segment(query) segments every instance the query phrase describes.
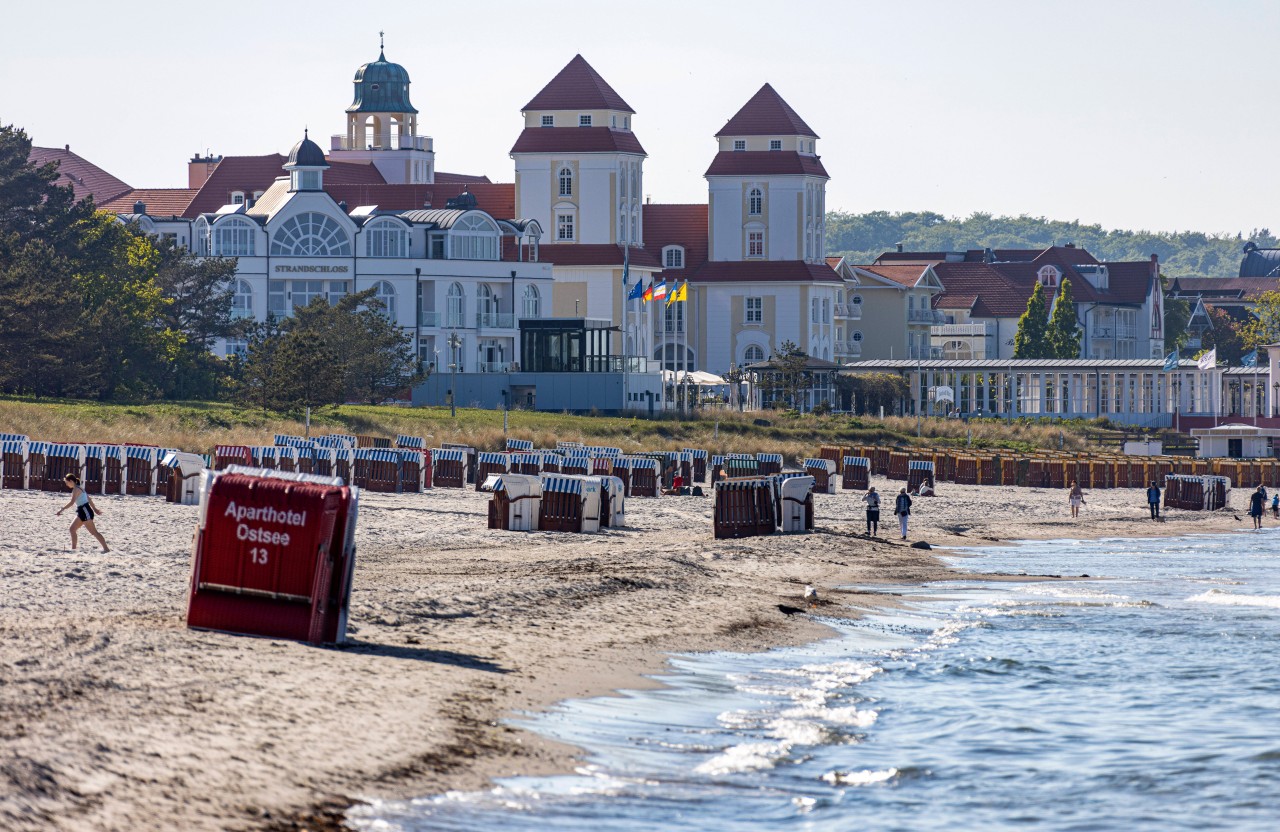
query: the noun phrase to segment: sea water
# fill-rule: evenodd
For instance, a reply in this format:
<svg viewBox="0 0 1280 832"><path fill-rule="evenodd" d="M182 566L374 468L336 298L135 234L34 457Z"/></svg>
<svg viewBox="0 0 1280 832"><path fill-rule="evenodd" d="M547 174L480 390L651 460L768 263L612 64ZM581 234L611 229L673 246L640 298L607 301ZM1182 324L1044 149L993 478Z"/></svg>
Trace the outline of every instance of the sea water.
<svg viewBox="0 0 1280 832"><path fill-rule="evenodd" d="M964 581L901 589L903 607L853 624L832 622L839 635L812 645L753 654L714 653L673 657L661 688L568 703L523 721L529 728L585 749L584 764L571 776L506 778L495 789L365 805L352 813L358 828L368 830L941 830L1280 829L1280 534L1265 532L1167 539L1035 542L969 551L952 564L975 572L1083 575L1091 579L1021 583Z"/></svg>

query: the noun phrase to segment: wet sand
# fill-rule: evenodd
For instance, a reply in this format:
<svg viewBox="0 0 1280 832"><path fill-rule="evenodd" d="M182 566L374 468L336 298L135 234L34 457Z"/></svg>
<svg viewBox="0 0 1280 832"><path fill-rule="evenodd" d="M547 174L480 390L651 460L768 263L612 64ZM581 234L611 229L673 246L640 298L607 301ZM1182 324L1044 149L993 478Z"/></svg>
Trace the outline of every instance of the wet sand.
<svg viewBox="0 0 1280 832"><path fill-rule="evenodd" d="M748 650L817 639L829 630L808 616L779 610L801 607L804 584L819 588L821 614L857 616L858 610L894 602L873 586L944 580L954 575L932 554L893 539L865 540L861 492L818 495L814 534L713 541L710 498L629 499L626 528L595 535L496 532L485 528L487 494L441 489L419 495L363 495L350 644L332 648L187 630L184 610L196 509L144 498L95 498L112 552L103 555L85 534L79 552L68 551L67 517L53 518L65 495L0 491L0 809L0 828L8 830L313 829L340 822L342 808L364 797L403 797L482 786L493 776L566 770L575 752L502 724L506 715L643 683L671 651ZM1141 489L1090 492L1080 521L1070 520L1065 491L943 484L941 497L917 498L910 538L942 546L982 545L1027 538L1171 535L1248 528L1227 513L1174 512L1168 523L1150 522ZM875 480L886 499L884 535L898 536L889 508L900 484Z"/></svg>

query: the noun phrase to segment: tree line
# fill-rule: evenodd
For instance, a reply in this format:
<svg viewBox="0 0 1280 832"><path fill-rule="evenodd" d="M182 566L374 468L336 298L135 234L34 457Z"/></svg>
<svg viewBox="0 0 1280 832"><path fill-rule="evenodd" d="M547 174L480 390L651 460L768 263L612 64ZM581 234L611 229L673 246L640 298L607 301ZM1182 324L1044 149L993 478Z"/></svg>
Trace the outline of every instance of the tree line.
<svg viewBox="0 0 1280 832"><path fill-rule="evenodd" d="M0 393L35 396L127 400L236 398L271 410L288 410L352 400L381 401L422 377L408 334L388 321L371 291L309 306L291 317L258 324L232 315L232 296L237 267L235 258L200 258L168 239L152 237L96 208L91 198L76 201L71 186L59 186L57 164L35 165L30 161L31 141L22 129L0 124ZM213 354L210 348L221 339L249 342L247 354L227 359Z"/></svg>
<svg viewBox="0 0 1280 832"><path fill-rule="evenodd" d="M1227 277L1238 275L1245 241L1254 241L1261 247L1280 247L1280 240L1267 227L1237 234L1209 234L1194 231L1160 232L1104 229L1101 225L1026 216L1009 217L977 212L963 219L932 212L895 212L879 211L857 214L837 211L826 214L826 250L832 256L848 255L855 263L871 263L882 253L893 250L898 242L910 251L960 251L989 247L995 249L1037 249L1073 242L1103 261L1146 261L1152 253L1159 255L1164 275Z"/></svg>

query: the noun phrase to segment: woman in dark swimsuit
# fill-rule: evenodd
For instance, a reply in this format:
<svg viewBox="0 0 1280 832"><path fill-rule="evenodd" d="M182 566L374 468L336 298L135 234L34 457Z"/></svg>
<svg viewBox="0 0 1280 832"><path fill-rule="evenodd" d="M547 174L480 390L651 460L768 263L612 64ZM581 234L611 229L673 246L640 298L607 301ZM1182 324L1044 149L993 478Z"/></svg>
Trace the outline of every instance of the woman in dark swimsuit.
<svg viewBox="0 0 1280 832"><path fill-rule="evenodd" d="M83 526L99 542L104 553L110 551L103 536L95 527L94 519L99 512L89 496L82 488L80 478L73 474L68 474L64 479L65 484L72 489L71 501L56 513L59 517L68 508L75 507L77 518L70 526L71 546L72 550L76 550L78 545L78 530Z"/></svg>

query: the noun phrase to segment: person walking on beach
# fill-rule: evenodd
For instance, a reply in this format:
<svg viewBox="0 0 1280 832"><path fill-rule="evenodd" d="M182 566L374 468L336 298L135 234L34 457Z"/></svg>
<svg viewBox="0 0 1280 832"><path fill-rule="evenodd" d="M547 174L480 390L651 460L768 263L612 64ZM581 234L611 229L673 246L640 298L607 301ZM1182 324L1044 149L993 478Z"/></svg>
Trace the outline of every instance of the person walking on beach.
<svg viewBox="0 0 1280 832"><path fill-rule="evenodd" d="M1156 520L1160 520L1160 504L1161 492L1156 482L1152 481L1146 492L1147 499L1149 507L1151 519Z"/></svg>
<svg viewBox="0 0 1280 832"><path fill-rule="evenodd" d="M866 494L864 495L863 500L866 504L866 514L867 536L874 537L878 532L878 527L881 499L874 486L871 486Z"/></svg>
<svg viewBox="0 0 1280 832"><path fill-rule="evenodd" d="M1084 504L1084 499L1082 490L1076 481L1072 481L1070 486L1069 501L1072 519L1079 518L1080 507Z"/></svg>
<svg viewBox="0 0 1280 832"><path fill-rule="evenodd" d="M1266 500L1265 488L1260 484L1251 495L1249 513L1253 521L1253 528L1257 530L1262 528L1262 521Z"/></svg>
<svg viewBox="0 0 1280 832"><path fill-rule="evenodd" d="M75 507L77 518L70 526L71 548L76 551L78 544L78 530L83 526L100 544L104 553L108 552L109 548L103 536L95 527L94 518L100 513L89 496L82 488L80 478L73 474L67 474L63 482L72 490L71 499L64 507L57 512L55 516L60 516L66 509Z"/></svg>
<svg viewBox="0 0 1280 832"><path fill-rule="evenodd" d="M898 517L900 523L901 535L901 539L907 539L908 523L912 501L905 487L901 489L895 501L895 513Z"/></svg>
<svg viewBox="0 0 1280 832"><path fill-rule="evenodd" d="M1280 519L1280 492L1279 492L1272 496L1271 510L1272 509L1273 518Z"/></svg>

